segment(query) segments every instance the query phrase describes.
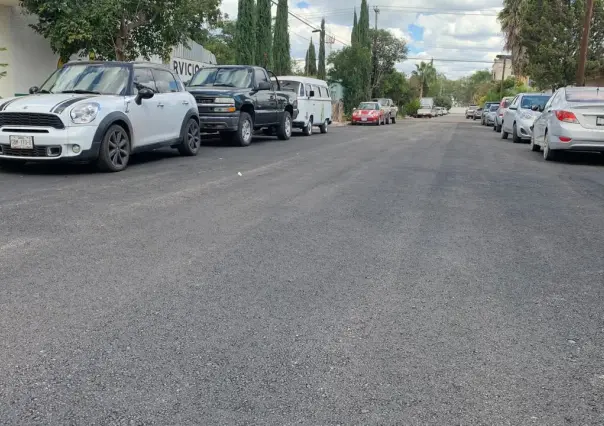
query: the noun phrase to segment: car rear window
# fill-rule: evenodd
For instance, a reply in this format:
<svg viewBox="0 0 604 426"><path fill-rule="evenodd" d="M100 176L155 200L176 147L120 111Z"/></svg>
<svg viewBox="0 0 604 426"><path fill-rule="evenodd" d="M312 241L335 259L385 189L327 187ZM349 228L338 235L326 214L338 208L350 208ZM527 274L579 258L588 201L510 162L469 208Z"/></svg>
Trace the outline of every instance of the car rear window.
<svg viewBox="0 0 604 426"><path fill-rule="evenodd" d="M499 107L498 105L491 105L489 109L489 111L497 111Z"/></svg>
<svg viewBox="0 0 604 426"><path fill-rule="evenodd" d="M575 90L570 90L566 92L566 101L571 102L591 102L604 103L604 89L594 88L595 89Z"/></svg>
<svg viewBox="0 0 604 426"><path fill-rule="evenodd" d="M528 96L523 96L521 102L521 109L531 109L534 105L544 107L550 97L549 95L540 95L538 96L532 95Z"/></svg>

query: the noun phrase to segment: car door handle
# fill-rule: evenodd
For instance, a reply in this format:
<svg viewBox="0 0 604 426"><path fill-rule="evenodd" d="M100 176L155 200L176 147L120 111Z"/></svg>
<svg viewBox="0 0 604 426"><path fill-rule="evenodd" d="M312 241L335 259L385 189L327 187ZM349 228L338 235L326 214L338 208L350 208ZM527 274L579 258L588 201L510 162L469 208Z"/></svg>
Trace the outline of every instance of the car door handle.
<svg viewBox="0 0 604 426"><path fill-rule="evenodd" d="M183 100L182 103L184 105L189 105L189 102L185 100Z"/></svg>
<svg viewBox="0 0 604 426"><path fill-rule="evenodd" d="M163 108L165 105L161 103L158 103L157 105L158 107Z"/></svg>

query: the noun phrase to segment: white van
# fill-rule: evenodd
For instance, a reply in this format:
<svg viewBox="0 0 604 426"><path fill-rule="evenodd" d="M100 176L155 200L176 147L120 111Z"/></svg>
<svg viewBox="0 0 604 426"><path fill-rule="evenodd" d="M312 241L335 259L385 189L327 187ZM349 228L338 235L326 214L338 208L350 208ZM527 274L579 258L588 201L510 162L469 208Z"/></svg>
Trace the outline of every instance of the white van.
<svg viewBox="0 0 604 426"><path fill-rule="evenodd" d="M294 128L299 128L303 130L303 134L307 136L311 135L313 131L313 126L319 128L321 133L326 133L329 125L332 123L332 101L327 82L325 81L313 78L300 76L279 76L278 79L282 90L287 91L292 91L298 94L298 108L299 112L297 117L292 123Z"/></svg>

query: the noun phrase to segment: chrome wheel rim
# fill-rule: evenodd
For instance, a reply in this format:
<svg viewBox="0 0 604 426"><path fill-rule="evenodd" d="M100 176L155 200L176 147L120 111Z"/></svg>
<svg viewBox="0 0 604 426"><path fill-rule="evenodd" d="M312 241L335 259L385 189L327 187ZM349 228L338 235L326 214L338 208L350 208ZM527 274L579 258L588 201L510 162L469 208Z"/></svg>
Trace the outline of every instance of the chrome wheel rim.
<svg viewBox="0 0 604 426"><path fill-rule="evenodd" d="M193 120L189 126L187 134L188 145L190 149L194 151L198 149L200 145L200 142L199 125L194 121Z"/></svg>
<svg viewBox="0 0 604 426"><path fill-rule="evenodd" d="M286 117L285 123L284 128L285 126L285 134L289 137L291 134L291 119L290 117ZM310 122L309 124L309 133L313 132L312 131L312 126Z"/></svg>
<svg viewBox="0 0 604 426"><path fill-rule="evenodd" d="M109 155L109 159L113 166L117 168L124 167L127 163L129 158L128 145L128 141L126 136L123 131L119 130L115 130L109 137L108 141Z"/></svg>
<svg viewBox="0 0 604 426"><path fill-rule="evenodd" d="M251 125L249 121L247 120L245 120L242 125L242 134L243 140L247 142L251 137Z"/></svg>

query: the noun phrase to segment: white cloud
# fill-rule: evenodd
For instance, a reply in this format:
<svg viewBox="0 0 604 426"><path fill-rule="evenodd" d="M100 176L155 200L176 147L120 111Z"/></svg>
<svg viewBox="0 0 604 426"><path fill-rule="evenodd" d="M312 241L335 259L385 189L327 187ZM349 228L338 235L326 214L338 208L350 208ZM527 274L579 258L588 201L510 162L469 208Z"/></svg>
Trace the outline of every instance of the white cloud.
<svg viewBox="0 0 604 426"><path fill-rule="evenodd" d="M502 8L502 0L433 0L429 2L422 0L393 0L387 1L375 0L370 2L379 6L378 26L389 30L395 35L408 41L413 49L408 56L415 58L456 59L462 62L442 62L435 59L435 65L440 72L444 72L450 78L457 78L481 69L490 68L495 55L502 53L503 39L495 14ZM335 37L331 50L343 48L344 43L349 43L354 9L360 10L361 0L305 0L310 6L302 9L297 7L299 0L290 0L289 5L290 11L316 28L320 26L321 17L325 17L327 33ZM312 28L290 15L289 20L291 54L303 67L303 59L311 37L318 47L318 34L312 32ZM232 17L237 15L237 0L223 0L221 9ZM414 43L408 28L411 23L424 29L423 41ZM409 59L397 66L402 71L409 72L421 61ZM372 9L370 15L372 26L374 22L374 13ZM425 14L438 10L440 14ZM273 5L273 17L277 8Z"/></svg>

